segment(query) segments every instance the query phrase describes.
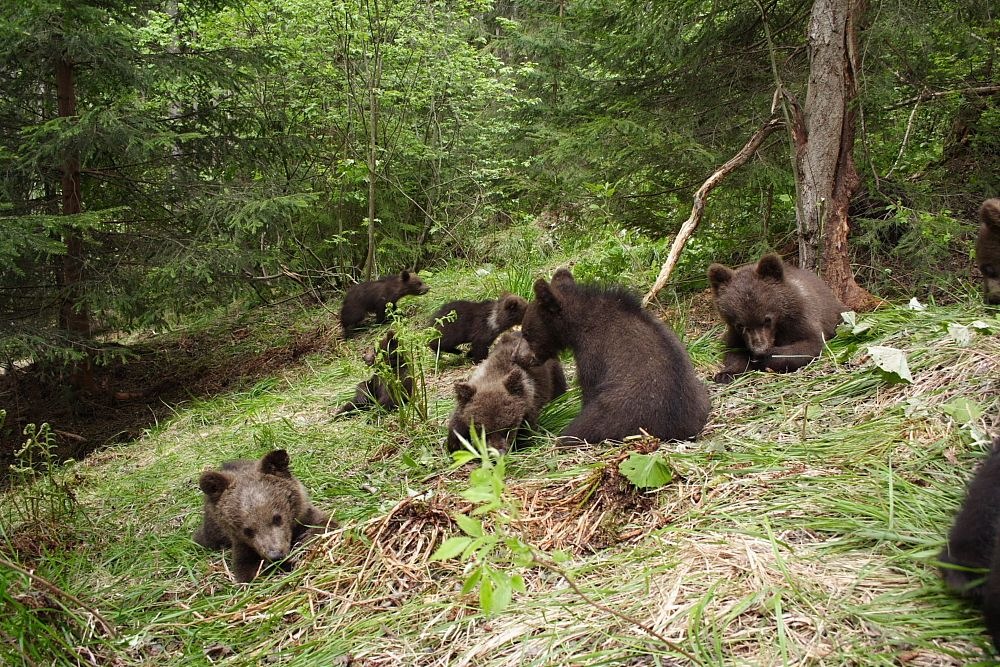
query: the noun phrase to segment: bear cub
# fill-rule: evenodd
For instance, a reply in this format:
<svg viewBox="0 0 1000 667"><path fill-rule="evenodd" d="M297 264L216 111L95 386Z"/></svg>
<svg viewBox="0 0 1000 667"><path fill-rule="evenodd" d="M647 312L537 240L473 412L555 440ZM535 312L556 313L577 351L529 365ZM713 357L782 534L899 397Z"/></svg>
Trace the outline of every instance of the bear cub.
<svg viewBox="0 0 1000 667"><path fill-rule="evenodd" d="M431 325L440 332L440 337L430 342L430 349L436 354L440 352L459 353L458 346L464 343L472 343L468 356L477 364L487 357L490 346L501 333L514 326L520 324L527 304L526 300L518 295L504 294L497 300L476 301L458 300L449 302L441 306L432 316ZM456 315L454 321L439 321L454 311Z"/></svg>
<svg viewBox="0 0 1000 667"><path fill-rule="evenodd" d="M979 212L981 223L976 244L976 261L982 275L985 303L993 305L1000 305L1000 198L993 198L985 201L982 205Z"/></svg>
<svg viewBox="0 0 1000 667"><path fill-rule="evenodd" d="M998 525L1000 518L1000 436L996 436L992 444L992 450L969 484L966 497L949 533L947 545L939 555L942 577L951 590L968 598L982 609L987 627L996 649L1000 652L1000 555ZM948 565L953 565L962 569L954 569Z"/></svg>
<svg viewBox="0 0 1000 667"><path fill-rule="evenodd" d="M785 264L778 254L766 254L757 263L744 265L734 269L714 262L707 270L716 309L727 327L724 339L727 350L724 356L722 369L714 377L714 381L725 383L750 370L793 371L807 364L821 354L825 341L833 337L837 326L841 320L840 313L848 310L821 279L813 273Z"/></svg>
<svg viewBox="0 0 1000 667"><path fill-rule="evenodd" d="M346 292L340 313L341 321L345 337L350 337L353 332L369 313L374 313L376 321L380 323L384 321L386 306L391 302L394 306L400 298L409 295L424 295L431 289L416 275L404 270L399 274L353 285Z"/></svg>
<svg viewBox="0 0 1000 667"><path fill-rule="evenodd" d="M236 581L242 583L252 581L262 568L285 559L293 547L328 523L330 518L312 505L303 486L289 471L289 456L285 450L273 450L258 461L236 460L225 462L220 470L206 470L201 475L199 485L204 494L204 521L192 537L198 544L211 549L232 548L232 568Z"/></svg>
<svg viewBox="0 0 1000 667"><path fill-rule="evenodd" d="M485 361L477 367L466 381L455 383L457 403L448 425L447 450L455 451L463 447L460 437L470 441L470 423L480 434L485 428L487 445L504 453L514 447L523 433L520 427L525 423L535 427L541 409L552 400L566 392L567 386L562 366L558 359L550 359L546 363L525 369L514 363L512 356L521 339L520 332L506 332L500 339Z"/></svg>
<svg viewBox="0 0 1000 667"><path fill-rule="evenodd" d="M577 284L569 270L559 269L549 283L539 279L534 285L535 299L529 303L522 322L523 337L515 351L515 361L529 368L553 360L565 347L572 350L582 394L582 411L561 433L562 440L597 443L606 440L620 440L644 431L662 440L687 439L697 437L708 420L710 405L707 387L698 378L685 348L675 334L665 324L643 309L636 295L618 286L604 287Z"/></svg>
<svg viewBox="0 0 1000 667"><path fill-rule="evenodd" d="M372 368L379 362L384 363L393 377L388 381L376 371L368 380L357 384L354 397L338 409L335 414L339 415L347 412L369 408L377 404L390 411L398 407L397 398L405 402L413 395L413 379L404 355L399 352L395 332L389 331L381 341L378 348L367 350L362 357L367 365ZM395 387L390 386L391 382Z"/></svg>

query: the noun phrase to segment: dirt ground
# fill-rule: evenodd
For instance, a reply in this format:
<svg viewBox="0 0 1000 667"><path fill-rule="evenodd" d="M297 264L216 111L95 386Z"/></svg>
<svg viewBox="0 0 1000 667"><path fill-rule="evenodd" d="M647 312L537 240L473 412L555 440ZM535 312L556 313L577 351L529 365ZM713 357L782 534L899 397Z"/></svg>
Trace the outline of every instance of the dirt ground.
<svg viewBox="0 0 1000 667"><path fill-rule="evenodd" d="M92 366L84 389L74 389L66 372L49 370L34 364L0 376L0 407L8 413L0 431L0 486L9 477L9 467L25 440L24 429L27 424L50 424L57 460L78 459L103 446L135 439L186 401L207 397L248 384L299 363L304 355L333 349L339 337L339 325L334 318L320 318L290 335L282 345L267 345L267 338L275 323L255 327L237 322L195 334L161 335L127 347L127 360Z"/></svg>

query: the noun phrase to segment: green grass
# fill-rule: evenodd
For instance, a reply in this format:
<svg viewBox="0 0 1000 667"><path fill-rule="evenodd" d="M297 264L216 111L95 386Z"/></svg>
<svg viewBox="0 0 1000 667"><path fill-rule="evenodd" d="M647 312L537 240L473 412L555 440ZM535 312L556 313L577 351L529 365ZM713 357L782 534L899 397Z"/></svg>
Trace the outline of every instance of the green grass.
<svg viewBox="0 0 1000 667"><path fill-rule="evenodd" d="M971 298L966 303L918 312L894 307L869 315L874 327L860 337L838 336L822 359L791 375L749 375L727 386L712 385L713 417L701 440L662 445L677 473L673 482L650 497L606 484L622 445L558 449L551 438L578 410L578 391L545 410L534 447L510 455L507 485L511 506L520 510L511 528L530 544L570 554L560 567L599 608L587 603L559 574L539 568L521 569L528 587L504 613L489 618L479 611L475 594L461 595L462 564L428 559L437 544L458 531L448 514L468 508L457 494L465 487L469 469L450 470L442 444L454 383L470 369L451 360L427 372L429 420L402 423L397 415L376 411L333 420L333 410L369 372L358 352L380 337L373 331L248 387L183 406L136 442L103 450L75 466L78 513L51 517L52 536L33 556L15 548L16 525L4 524L0 554L69 595L63 598L0 563L0 664L305 665L334 664L395 665L867 665L988 663L988 642L976 612L944 592L933 563L1000 407L1000 321ZM340 528L313 541L295 571L242 586L231 583L222 553L204 551L190 539L201 513L199 471L232 457L255 457L276 446L289 450L293 469L319 505L340 520ZM432 295L400 302L409 320L420 323L444 300L523 290L560 263L532 270L501 268L484 275L449 268L431 275ZM701 376L710 376L718 360L721 326L698 327L696 313L677 303L693 358ZM875 373L864 351L873 343L907 350L914 383L890 385ZM963 345L949 338L947 325L984 319L993 327ZM970 398L983 412L973 423L957 423L944 407L956 398ZM687 658L642 630L633 620L647 625L689 654ZM116 633L109 638L90 616L95 609Z"/></svg>

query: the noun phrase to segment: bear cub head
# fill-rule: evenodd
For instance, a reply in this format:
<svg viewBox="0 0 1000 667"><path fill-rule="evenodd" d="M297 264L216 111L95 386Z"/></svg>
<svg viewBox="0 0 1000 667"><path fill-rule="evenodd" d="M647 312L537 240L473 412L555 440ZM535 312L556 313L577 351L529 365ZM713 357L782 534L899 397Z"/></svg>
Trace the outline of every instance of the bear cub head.
<svg viewBox="0 0 1000 667"><path fill-rule="evenodd" d="M513 294L503 294L490 312L487 323L490 330L497 332L505 331L521 323L528 303L523 297Z"/></svg>
<svg viewBox="0 0 1000 667"><path fill-rule="evenodd" d="M404 270L399 275L399 284L401 289L400 296L409 295L422 295L428 293L431 288L417 275Z"/></svg>
<svg viewBox="0 0 1000 667"><path fill-rule="evenodd" d="M461 422L468 428L474 428L478 432L486 431L486 445L506 453L515 439L519 428L524 421L527 414L531 412L534 401L534 384L522 369L514 367L498 382L489 382L481 386L468 382L456 382L455 389L457 399L456 414Z"/></svg>
<svg viewBox="0 0 1000 667"><path fill-rule="evenodd" d="M514 362L526 366L537 366L557 357L561 350L569 346L568 335L572 328L567 321L565 310L572 306L571 299L565 292L572 292L576 287L576 283L569 269L560 268L553 276L550 284L541 279L537 280L533 287L535 298L527 307L523 316L521 330L523 337L514 354Z"/></svg>
<svg viewBox="0 0 1000 667"><path fill-rule="evenodd" d="M242 467L204 471L200 477L199 486L206 496L206 509L233 542L240 542L250 547L262 558L272 562L288 557L293 541L293 535L298 519L309 511L310 506L301 484L293 478L289 469L289 458L286 450L274 450L256 462L242 462Z"/></svg>
<svg viewBox="0 0 1000 667"><path fill-rule="evenodd" d="M720 315L741 337L753 357L758 358L766 356L774 346L776 333L782 318L796 299L794 290L786 288L783 261L778 254L767 254L760 259L755 268L735 280L736 271L724 265L715 263L709 267L708 275L716 307Z"/></svg>

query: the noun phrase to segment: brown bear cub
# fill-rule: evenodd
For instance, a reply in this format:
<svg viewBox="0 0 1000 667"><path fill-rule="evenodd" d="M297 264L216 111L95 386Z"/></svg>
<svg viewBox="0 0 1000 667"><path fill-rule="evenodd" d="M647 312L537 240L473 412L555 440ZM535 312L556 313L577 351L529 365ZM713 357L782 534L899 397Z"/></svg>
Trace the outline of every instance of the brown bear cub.
<svg viewBox="0 0 1000 667"><path fill-rule="evenodd" d="M392 375L388 381L376 371L368 380L358 383L354 397L339 408L335 414L339 415L347 412L369 408L379 405L388 410L395 410L398 406L397 400L406 401L413 396L413 379L404 356L398 349L398 341L393 331L389 331L380 343L378 349L368 349L363 356L365 363L370 367L374 367L376 363L383 363Z"/></svg>
<svg viewBox="0 0 1000 667"><path fill-rule="evenodd" d="M455 385L457 404L448 424L447 450L455 451L463 447L461 439L470 440L470 424L481 434L485 428L487 445L505 453L515 446L523 435L522 424L535 426L541 409L553 399L565 393L567 386L561 363L555 357L545 363L524 369L513 362L512 356L521 339L521 333L508 331L500 339L485 361L476 368L468 379Z"/></svg>
<svg viewBox="0 0 1000 667"><path fill-rule="evenodd" d="M232 569L237 582L250 582L262 568L285 559L293 547L329 522L328 516L312 505L303 486L289 471L289 456L285 450L273 450L258 461L236 460L225 462L220 470L205 470L198 483L205 495L203 524L195 531L194 541L209 549L232 547Z"/></svg>
<svg viewBox="0 0 1000 667"><path fill-rule="evenodd" d="M965 500L949 533L947 545L939 556L943 578L950 589L968 598L982 609L986 623L996 649L1000 652L1000 555L998 525L1000 518L1000 435L993 439L991 452L970 482Z"/></svg>
<svg viewBox="0 0 1000 667"><path fill-rule="evenodd" d="M821 354L825 341L833 337L837 326L841 320L840 313L848 310L821 279L813 273L785 264L777 254L766 254L755 264L747 264L735 269L716 263L709 266L708 275L716 308L727 327L724 339L727 350L724 357L722 370L714 376L715 381L725 383L750 370L793 371L807 364Z"/></svg>
<svg viewBox="0 0 1000 667"><path fill-rule="evenodd" d="M976 261L983 278L984 299L987 304L1000 305L1000 198L993 198L985 201L982 205L979 212L981 223L976 245Z"/></svg>
<svg viewBox="0 0 1000 667"><path fill-rule="evenodd" d="M709 416L710 404L707 388L698 378L685 348L675 334L657 318L643 310L637 297L621 287L604 288L577 284L569 270L559 269L549 284L540 279L534 284L535 299L529 303L522 324L523 339L515 352L515 362L531 367L556 358L561 349L570 348L574 354L578 379L582 392L582 411L562 433L563 440L595 442L622 439L645 432L663 440L692 439L700 433Z"/></svg>
<svg viewBox="0 0 1000 667"><path fill-rule="evenodd" d="M408 295L424 295L431 289L416 275L404 270L398 275L389 276L351 286L346 292L340 314L341 321L345 337L350 337L353 332L369 313L374 313L376 321L380 323L384 321L386 306L392 302L393 306L401 298Z"/></svg>
<svg viewBox="0 0 1000 667"><path fill-rule="evenodd" d="M431 325L440 332L440 337L430 342L430 349L436 354L440 352L459 353L458 346L465 343L472 343L468 356L477 364L488 356L490 346L501 333L521 322L527 303L525 299L517 295L506 294L497 300L476 301L458 300L449 302L441 306L432 316ZM454 321L439 321L454 311L456 315Z"/></svg>

